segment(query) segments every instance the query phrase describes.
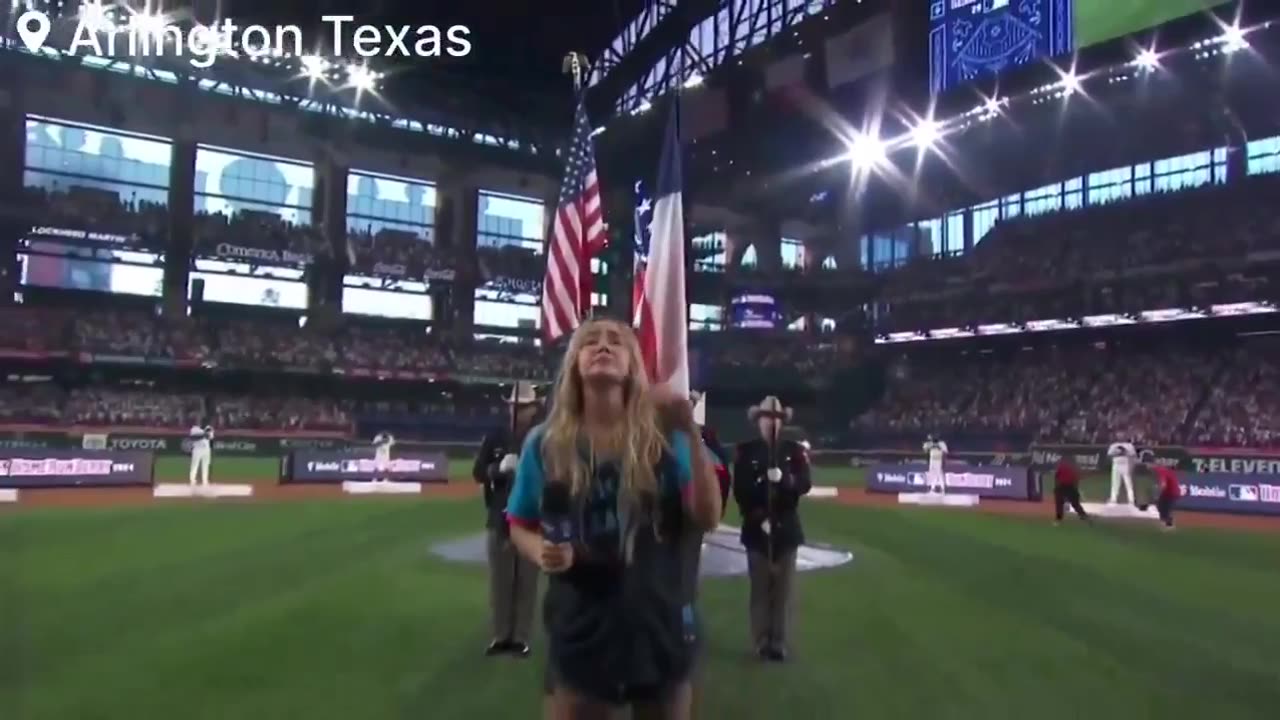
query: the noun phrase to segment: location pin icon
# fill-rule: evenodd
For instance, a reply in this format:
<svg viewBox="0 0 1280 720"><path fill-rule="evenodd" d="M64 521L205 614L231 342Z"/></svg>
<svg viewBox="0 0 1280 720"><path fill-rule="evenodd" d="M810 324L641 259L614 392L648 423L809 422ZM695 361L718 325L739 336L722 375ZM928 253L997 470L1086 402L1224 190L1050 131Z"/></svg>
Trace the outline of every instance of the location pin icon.
<svg viewBox="0 0 1280 720"><path fill-rule="evenodd" d="M39 52L48 36L51 29L51 23L47 15L41 12L33 10L28 10L19 17L17 23L17 30L21 40L29 51L33 53Z"/></svg>

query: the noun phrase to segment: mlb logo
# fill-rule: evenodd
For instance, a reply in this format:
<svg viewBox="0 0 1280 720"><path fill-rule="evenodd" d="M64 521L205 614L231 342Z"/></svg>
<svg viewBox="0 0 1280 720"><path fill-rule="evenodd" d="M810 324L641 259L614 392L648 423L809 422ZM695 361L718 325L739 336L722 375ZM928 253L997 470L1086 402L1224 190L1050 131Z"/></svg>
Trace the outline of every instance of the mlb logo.
<svg viewBox="0 0 1280 720"><path fill-rule="evenodd" d="M944 17L946 2L933 2L930 9L931 20L938 20Z"/></svg>
<svg viewBox="0 0 1280 720"><path fill-rule="evenodd" d="M1260 498L1258 487L1255 485L1240 485L1234 484L1229 486L1229 498L1234 501L1247 502L1259 502Z"/></svg>
<svg viewBox="0 0 1280 720"><path fill-rule="evenodd" d="M342 464L342 472L347 473L359 473L359 462L356 460L345 460Z"/></svg>
<svg viewBox="0 0 1280 720"><path fill-rule="evenodd" d="M909 484L913 486L922 486L927 485L925 475L922 473L916 472L908 473L909 480Z"/></svg>

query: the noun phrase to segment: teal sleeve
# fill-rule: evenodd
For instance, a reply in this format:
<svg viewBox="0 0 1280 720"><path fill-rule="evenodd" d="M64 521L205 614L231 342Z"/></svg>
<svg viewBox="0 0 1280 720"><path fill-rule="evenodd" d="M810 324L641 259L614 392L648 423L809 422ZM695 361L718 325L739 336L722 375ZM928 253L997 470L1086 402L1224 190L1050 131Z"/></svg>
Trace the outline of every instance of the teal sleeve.
<svg viewBox="0 0 1280 720"><path fill-rule="evenodd" d="M675 465L678 488L682 492L692 484L693 472L693 457L691 441L687 433L680 431L675 431L669 439L672 455Z"/></svg>
<svg viewBox="0 0 1280 720"><path fill-rule="evenodd" d="M540 425L529 433L521 450L514 481L508 500L507 513L509 521L526 524L540 522L540 501L545 480L541 455L542 430Z"/></svg>

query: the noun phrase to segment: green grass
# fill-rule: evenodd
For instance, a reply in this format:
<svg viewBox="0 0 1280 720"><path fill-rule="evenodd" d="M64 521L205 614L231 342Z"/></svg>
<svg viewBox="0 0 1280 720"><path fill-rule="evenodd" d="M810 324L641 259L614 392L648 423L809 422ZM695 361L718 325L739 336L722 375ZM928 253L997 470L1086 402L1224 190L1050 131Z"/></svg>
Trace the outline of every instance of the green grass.
<svg viewBox="0 0 1280 720"><path fill-rule="evenodd" d="M32 509L0 516L0 717L28 720L303 718L310 720L537 717L540 661L486 660L479 655L486 641L484 569L445 563L426 554L429 543L478 530L483 518L477 501L374 500L99 510ZM704 718L1267 718L1280 706L1280 538L1186 529L1172 536L1133 526L1089 528L978 514L841 507L812 502L805 511L811 538L853 549L855 562L838 570L801 576L795 663L763 668L746 659L746 583L740 579L707 581L703 593L710 640Z"/></svg>
<svg viewBox="0 0 1280 720"><path fill-rule="evenodd" d="M1081 48L1160 25L1177 18L1225 4L1229 0L1129 0L1123 3L1112 0L1074 0L1074 26L1076 47Z"/></svg>

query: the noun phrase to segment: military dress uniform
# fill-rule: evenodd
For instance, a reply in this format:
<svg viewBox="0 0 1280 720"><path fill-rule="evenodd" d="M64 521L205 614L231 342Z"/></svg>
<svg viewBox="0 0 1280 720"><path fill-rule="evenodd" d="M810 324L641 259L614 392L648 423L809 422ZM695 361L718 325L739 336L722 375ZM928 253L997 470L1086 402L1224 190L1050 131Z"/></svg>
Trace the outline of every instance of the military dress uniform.
<svg viewBox="0 0 1280 720"><path fill-rule="evenodd" d="M504 472L500 466L505 455L519 453L520 445L509 427L493 430L485 436L473 467L473 479L483 487L486 512L486 538L490 583L490 599L492 619L492 642L488 650L489 655L508 652L524 657L528 655L528 644L533 624L540 569L522 556L511 541L505 511L514 478L514 469Z"/></svg>
<svg viewBox="0 0 1280 720"><path fill-rule="evenodd" d="M799 499L812 488L807 450L799 443L791 440L777 440L776 465L780 472L778 482L771 481L767 475L775 461L768 442L758 439L738 445L733 472L733 493L742 515L741 541L747 552L750 587L750 613L751 635L756 651L765 659L782 660L787 653L797 551L805 540L798 509Z"/></svg>

